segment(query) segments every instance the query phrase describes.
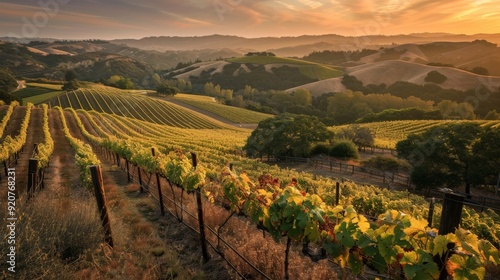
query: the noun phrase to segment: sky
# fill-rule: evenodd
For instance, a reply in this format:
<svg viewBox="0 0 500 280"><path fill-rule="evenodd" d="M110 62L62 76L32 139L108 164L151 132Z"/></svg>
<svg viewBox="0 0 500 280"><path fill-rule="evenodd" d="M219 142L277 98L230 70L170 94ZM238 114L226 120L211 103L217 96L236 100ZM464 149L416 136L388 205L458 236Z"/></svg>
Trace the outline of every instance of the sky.
<svg viewBox="0 0 500 280"><path fill-rule="evenodd" d="M53 38L62 39L101 39L140 38L152 36L201 36L214 34L233 35L248 37L275 37L304 35L337 34L349 36L386 35L432 32L442 32L462 34L495 33L500 32L500 0L144 0L140 1L126 0L12 0L4 1L0 0L0 36Z"/></svg>

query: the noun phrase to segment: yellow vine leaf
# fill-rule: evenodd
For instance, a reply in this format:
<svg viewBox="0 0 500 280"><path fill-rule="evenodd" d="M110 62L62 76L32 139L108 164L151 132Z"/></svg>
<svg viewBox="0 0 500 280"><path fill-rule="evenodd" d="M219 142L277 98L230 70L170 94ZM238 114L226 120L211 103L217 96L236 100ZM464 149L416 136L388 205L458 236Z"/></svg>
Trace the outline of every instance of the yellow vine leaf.
<svg viewBox="0 0 500 280"><path fill-rule="evenodd" d="M417 219L412 217L410 220L411 226L407 228L404 229L405 234L410 235L414 235L420 232L425 232L427 227L428 223L425 219Z"/></svg>

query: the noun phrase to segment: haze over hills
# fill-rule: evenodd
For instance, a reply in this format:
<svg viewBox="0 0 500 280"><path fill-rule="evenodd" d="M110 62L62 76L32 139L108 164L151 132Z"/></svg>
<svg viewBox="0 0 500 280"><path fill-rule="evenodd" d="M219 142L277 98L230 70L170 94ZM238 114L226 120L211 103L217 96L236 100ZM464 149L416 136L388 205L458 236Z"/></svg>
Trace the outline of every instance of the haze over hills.
<svg viewBox="0 0 500 280"><path fill-rule="evenodd" d="M380 35L376 35L352 37L333 34L321 35L306 35L294 37L277 37L247 38L235 36L216 35L187 37L172 37L168 36L156 37L148 37L140 39L120 39L110 41L117 44L123 44L141 49L161 51L174 50L215 49L229 48L232 49L248 49L262 51L271 51L280 56L296 56L300 57L308 54L313 51L329 49L332 50L353 50L365 48L376 48L382 46L389 46L394 44L421 43L419 44L440 41L459 42L468 41L472 41L480 39L489 41L495 43L500 43L500 34L479 34L473 35L438 33L418 33L420 34L398 35L386 36Z"/></svg>

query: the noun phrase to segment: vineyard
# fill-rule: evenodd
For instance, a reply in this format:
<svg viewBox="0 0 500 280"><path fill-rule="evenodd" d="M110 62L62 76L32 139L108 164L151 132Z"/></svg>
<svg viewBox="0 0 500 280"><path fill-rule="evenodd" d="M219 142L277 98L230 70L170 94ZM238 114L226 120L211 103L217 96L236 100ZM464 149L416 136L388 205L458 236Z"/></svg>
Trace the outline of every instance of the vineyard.
<svg viewBox="0 0 500 280"><path fill-rule="evenodd" d="M404 121L392 121L357 124L357 126L369 128L372 133L373 133L376 147L387 149L394 149L397 142L405 139L410 134L416 134L424 132L426 130L435 126L452 123L463 122L468 122L466 121L438 120L428 120L424 121L420 120L416 120L410 121L406 120ZM490 127L500 129L500 121L496 120L476 120L475 122L485 127ZM349 127L351 125L345 125L341 126L337 126L330 128L334 131L339 131L343 128Z"/></svg>
<svg viewBox="0 0 500 280"><path fill-rule="evenodd" d="M83 110L100 112L133 118L157 124L162 124L175 127L201 129L221 128L225 125L215 121L171 103L159 100L152 102L151 99L141 94L125 93L121 91L113 90L106 88L102 90L91 89L81 89L70 92L66 92L50 100L48 103L50 107L58 106L64 108L83 109Z"/></svg>
<svg viewBox="0 0 500 280"><path fill-rule="evenodd" d="M429 201L405 191L390 191L372 186L346 182L336 190L336 180L268 165L241 156L240 150L249 134L248 131L232 129L168 103L159 101L149 102L147 97L136 94L123 95L117 92L102 93L91 89L83 89L62 95L40 109L32 106L22 107L15 103L1 109L4 114L0 127L10 135L2 136L2 161L10 163L13 156L21 160L30 158L32 146L34 141L39 144L35 154L43 174L58 174L44 171L54 167L54 154L62 155L58 148L67 145L74 151L73 166L79 171L80 185L89 188L92 181L89 166L110 163L124 170L121 176L140 181L137 193L147 193L160 202L159 208L168 210L181 222L200 234L207 229L206 241L212 245L211 255L220 255L243 278L290 279L346 277L350 274L369 274L396 279L437 279L448 274L458 279L484 279L487 274L486 267L490 269L500 263L498 248L500 244L500 216L491 210L477 212L471 207L464 207L461 228L449 233L439 234L441 207L438 203L433 211L436 218L431 227L426 219L429 215ZM414 122L407 126L399 125L399 133L423 129ZM205 227L196 228L202 219L194 213L205 209ZM18 194L24 202L28 191L19 185ZM193 195L203 195L203 207ZM7 189L7 180L2 178L3 189ZM18 173L27 178L19 165ZM305 267L311 274L304 275ZM44 196L45 190L36 195ZM381 124L378 133L383 132Z"/></svg>
<svg viewBox="0 0 500 280"><path fill-rule="evenodd" d="M261 113L240 108L236 107L228 106L217 103L212 97L196 95L186 94L178 94L173 98L196 107L213 113L222 117L235 123L257 123L267 118L272 117L272 115Z"/></svg>

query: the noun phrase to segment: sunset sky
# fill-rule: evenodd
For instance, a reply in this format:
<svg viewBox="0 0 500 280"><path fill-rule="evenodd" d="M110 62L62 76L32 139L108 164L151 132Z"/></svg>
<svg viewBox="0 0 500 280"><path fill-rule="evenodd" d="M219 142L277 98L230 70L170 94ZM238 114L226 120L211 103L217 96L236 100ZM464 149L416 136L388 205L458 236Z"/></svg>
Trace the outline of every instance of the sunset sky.
<svg viewBox="0 0 500 280"><path fill-rule="evenodd" d="M19 0L0 1L0 36L31 37L43 37L73 39L90 39L139 38L151 36L184 36L218 34L252 37L335 34L359 36L377 34L403 34L425 32L442 32L468 34L500 32L500 0L181 0L145 0L141 1L125 0L41 0L37 1Z"/></svg>

